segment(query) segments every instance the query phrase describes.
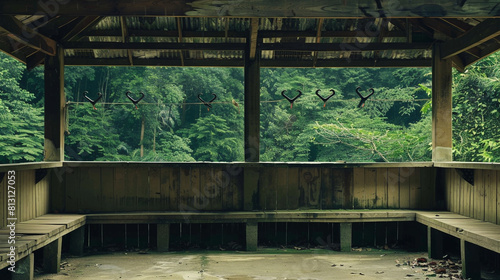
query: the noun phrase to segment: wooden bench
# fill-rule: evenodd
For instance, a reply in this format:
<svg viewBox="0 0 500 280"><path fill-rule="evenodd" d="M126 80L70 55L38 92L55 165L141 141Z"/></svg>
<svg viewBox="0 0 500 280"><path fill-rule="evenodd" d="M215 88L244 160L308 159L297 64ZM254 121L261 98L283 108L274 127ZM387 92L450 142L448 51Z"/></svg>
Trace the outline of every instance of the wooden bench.
<svg viewBox="0 0 500 280"><path fill-rule="evenodd" d="M87 224L157 224L157 235L162 237L157 239L157 247L159 251L168 251L169 247L169 243L170 229L169 224L174 223L246 223L246 248L249 252L257 250L258 230L258 223L273 222L304 222L327 223L340 223L340 242L342 251L351 251L352 237L352 223L361 222L386 222L415 221L415 211L399 210L385 210L335 210L275 211L241 212L208 213L192 212L153 212L121 213L91 214L87 215Z"/></svg>
<svg viewBox="0 0 500 280"><path fill-rule="evenodd" d="M34 257L33 252L39 249L43 248L44 258L43 260L44 270L50 273L57 273L60 269L60 265L62 241L62 236L72 232L70 248L74 254L80 255L83 251L84 231L84 226L87 218L83 215L65 214L47 214L31 220L18 223L15 223L15 244L9 244L8 241L11 234L11 229L7 227L0 229L0 270L10 265L8 261L10 257L8 255L11 251L9 246L15 246L15 269L16 273L12 274L14 279L33 279L34 267Z"/></svg>
<svg viewBox="0 0 500 280"><path fill-rule="evenodd" d="M482 221L457 214L449 212L426 212L416 211L416 221L428 226L428 250L430 258L441 258L443 255L443 232L460 239L462 266L462 273L465 278L480 279L479 246L500 254L500 225Z"/></svg>

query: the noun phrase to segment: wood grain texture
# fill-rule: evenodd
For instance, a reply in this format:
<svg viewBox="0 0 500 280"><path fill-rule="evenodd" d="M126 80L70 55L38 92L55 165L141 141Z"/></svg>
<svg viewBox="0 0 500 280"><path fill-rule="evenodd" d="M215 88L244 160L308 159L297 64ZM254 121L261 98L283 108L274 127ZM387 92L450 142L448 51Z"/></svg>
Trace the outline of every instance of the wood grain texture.
<svg viewBox="0 0 500 280"><path fill-rule="evenodd" d="M288 209L298 209L300 204L301 190L300 192L299 181L299 176L300 168L296 167L289 167L288 170L288 197L287 199Z"/></svg>
<svg viewBox="0 0 500 280"><path fill-rule="evenodd" d="M483 176L484 170L475 170L474 189L474 215L473 217L477 219L484 220L484 207L485 203L484 196L484 180Z"/></svg>
<svg viewBox="0 0 500 280"><path fill-rule="evenodd" d="M399 203L399 207L402 209L409 209L410 205L410 177L414 171L414 169L412 168L408 168L404 167L399 169L399 198L400 202Z"/></svg>
<svg viewBox="0 0 500 280"><path fill-rule="evenodd" d="M497 217L497 189L497 185L496 170L484 170L483 173L484 186L485 208L485 214L484 221L489 222L496 223Z"/></svg>
<svg viewBox="0 0 500 280"><path fill-rule="evenodd" d="M393 209L398 208L400 207L400 203L399 196L400 198L399 181L399 168L388 168L387 170L387 174L388 196L388 208L392 208Z"/></svg>
<svg viewBox="0 0 500 280"><path fill-rule="evenodd" d="M378 168L376 172L377 172L376 177L376 185L375 202L373 206L373 208L388 208L388 174L388 169L386 168Z"/></svg>
<svg viewBox="0 0 500 280"><path fill-rule="evenodd" d="M353 191L352 195L353 199L353 208L358 209L364 209L366 206L365 201L366 203L365 196L365 178L364 169L362 168L354 168L353 171Z"/></svg>

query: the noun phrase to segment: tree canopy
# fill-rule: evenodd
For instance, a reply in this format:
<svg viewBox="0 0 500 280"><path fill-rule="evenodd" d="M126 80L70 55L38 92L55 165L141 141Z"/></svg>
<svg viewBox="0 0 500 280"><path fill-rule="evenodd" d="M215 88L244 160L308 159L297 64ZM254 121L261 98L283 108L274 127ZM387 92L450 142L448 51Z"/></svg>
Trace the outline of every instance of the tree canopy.
<svg viewBox="0 0 500 280"><path fill-rule="evenodd" d="M243 69L237 68L98 67L65 67L66 115L65 160L106 161L242 161L244 157L244 82ZM431 161L431 108L430 104L431 70L427 68L372 68L322 69L262 68L261 73L261 161L343 161L354 162L377 161ZM454 72L453 103L453 156L456 161L483 161L500 162L500 111L500 54L494 54L469 68L465 73ZM24 65L0 53L0 106L2 110L0 126L0 162L5 163L43 160L43 67L27 72ZM358 108L359 98L356 92L357 87L365 97L373 87L374 94L365 102L365 107ZM142 91L145 95L136 108L125 95L128 90L135 99ZM304 94L294 102L293 108L281 95L282 90L289 97L297 96L299 90ZM94 100L100 92L103 96L96 105L96 111L84 98L85 93ZM335 95L325 103L314 93L319 89L319 94L326 97L335 91ZM217 96L209 108L197 98L211 100L213 93Z"/></svg>

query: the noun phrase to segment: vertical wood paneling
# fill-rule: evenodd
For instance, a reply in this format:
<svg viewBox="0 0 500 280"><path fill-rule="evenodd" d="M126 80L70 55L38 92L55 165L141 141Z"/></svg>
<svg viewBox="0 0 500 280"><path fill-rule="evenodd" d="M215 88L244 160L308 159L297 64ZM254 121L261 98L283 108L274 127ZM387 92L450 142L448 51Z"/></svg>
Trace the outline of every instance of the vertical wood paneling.
<svg viewBox="0 0 500 280"><path fill-rule="evenodd" d="M84 212L90 212L101 211L102 204L101 173L101 169L98 167L88 167L79 169L80 177L80 206Z"/></svg>
<svg viewBox="0 0 500 280"><path fill-rule="evenodd" d="M115 193L115 168L111 167L101 167L101 182L102 204L102 211L110 212L116 210L116 202L115 195L119 195Z"/></svg>
<svg viewBox="0 0 500 280"><path fill-rule="evenodd" d="M125 175L127 171L127 167L116 167L114 170L114 176L115 180L114 183L115 203L117 207L120 211L125 211L127 208L127 203L126 190L125 183L126 179Z"/></svg>
<svg viewBox="0 0 500 280"><path fill-rule="evenodd" d="M400 208L404 209L408 209L410 206L410 177L413 172L413 168L399 168L399 174L400 176L399 181L400 197L399 195L400 203Z"/></svg>
<svg viewBox="0 0 500 280"><path fill-rule="evenodd" d="M353 168L353 208L358 209L364 209L366 206L365 201L366 203L365 196L365 182L364 169L362 168Z"/></svg>
<svg viewBox="0 0 500 280"><path fill-rule="evenodd" d="M461 210L461 214L470 217L471 215L470 211L471 207L471 195L472 185L467 182L464 179L461 183L461 189L460 204L462 205Z"/></svg>
<svg viewBox="0 0 500 280"><path fill-rule="evenodd" d="M50 192L49 186L50 178L50 174L49 172L42 180L36 184L35 189L35 194L36 208L35 217L41 216L46 214L50 212Z"/></svg>
<svg viewBox="0 0 500 280"><path fill-rule="evenodd" d="M299 188L301 195L299 204L309 208L317 209L319 206L320 185L321 183L320 173L318 168L300 168L299 173Z"/></svg>
<svg viewBox="0 0 500 280"><path fill-rule="evenodd" d="M410 208L413 209L417 209L421 208L420 204L422 197L421 188L420 173L420 169L418 168L412 168L413 172L411 174L409 178L410 184Z"/></svg>
<svg viewBox="0 0 500 280"><path fill-rule="evenodd" d="M143 168L136 168L131 174L136 185L135 185L137 200L137 208L131 211L147 211L149 207L150 197L150 192L149 187L150 189L149 178L149 167L145 167Z"/></svg>
<svg viewBox="0 0 500 280"><path fill-rule="evenodd" d="M496 173L496 180L497 198L497 210L496 208L497 214L497 219L496 224L500 224L500 190L498 190L500 187L500 171L497 170Z"/></svg>
<svg viewBox="0 0 500 280"><path fill-rule="evenodd" d="M66 211L66 174L70 168L64 167L62 168L57 168L49 170L49 181L48 186L49 184L50 198L50 207L51 207L50 211L57 213L62 213Z"/></svg>
<svg viewBox="0 0 500 280"><path fill-rule="evenodd" d="M331 209L341 209L347 207L343 205L344 199L344 185L346 184L345 171L344 169L334 168L336 169L331 169L331 179L332 185L331 189L333 190L332 199L332 203L330 206Z"/></svg>
<svg viewBox="0 0 500 280"><path fill-rule="evenodd" d="M449 211L451 210L450 194L451 190L451 180L452 172L454 172L454 170L448 169L446 169L444 173L445 179L445 202L446 210Z"/></svg>
<svg viewBox="0 0 500 280"><path fill-rule="evenodd" d="M354 181L353 177L354 177L352 169L345 169L344 172L343 196L343 208L347 209L351 209L354 208L353 203L353 181Z"/></svg>
<svg viewBox="0 0 500 280"><path fill-rule="evenodd" d="M224 170L224 176L228 178L224 178L224 185L228 180L227 184L228 184L224 191L223 208L225 210L241 210L243 207L243 169L234 169L230 167Z"/></svg>
<svg viewBox="0 0 500 280"><path fill-rule="evenodd" d="M365 208L370 209L375 207L376 201L377 179L377 169L373 168L365 168L364 176L365 176L364 182L365 202Z"/></svg>
<svg viewBox="0 0 500 280"><path fill-rule="evenodd" d="M65 177L66 197L65 201L66 205L66 211L69 213L77 213L79 209L80 186L79 173L81 169L79 168L74 168L72 169L67 169L65 173Z"/></svg>
<svg viewBox="0 0 500 280"><path fill-rule="evenodd" d="M319 209L333 209L334 207L335 193L335 189L334 189L336 185L334 181L333 174L333 169L329 168L320 168L321 176L320 192L319 205Z"/></svg>
<svg viewBox="0 0 500 280"><path fill-rule="evenodd" d="M482 170L475 170L474 191L474 218L482 220L484 220L484 180L483 175L484 171Z"/></svg>
<svg viewBox="0 0 500 280"><path fill-rule="evenodd" d="M180 170L179 201L178 206L179 204L179 210L182 211L191 211L194 209L193 202L194 193L192 192L191 183L191 168L189 167L181 167Z"/></svg>
<svg viewBox="0 0 500 280"><path fill-rule="evenodd" d="M205 209L210 210L218 210L222 209L223 203L223 192L226 187L225 185L224 174L222 168L217 166L207 169L205 169L204 173L201 177L202 180L201 185L202 196L204 200Z"/></svg>
<svg viewBox="0 0 500 280"><path fill-rule="evenodd" d="M288 170L288 195L287 199L288 209L295 209L299 208L300 197L301 191L300 193L299 180L299 172L300 172L299 168L295 167L289 167Z"/></svg>
<svg viewBox="0 0 500 280"><path fill-rule="evenodd" d="M376 186L375 203L373 207L376 208L387 208L388 206L388 182L387 177L388 169L386 168L379 168L375 171L377 171Z"/></svg>
<svg viewBox="0 0 500 280"><path fill-rule="evenodd" d="M149 187L149 199L148 210L153 211L158 211L165 210L164 206L162 202L162 197L164 194L162 195L161 180L161 167L152 167L148 169Z"/></svg>
<svg viewBox="0 0 500 280"><path fill-rule="evenodd" d="M262 210L276 210L277 179L274 168L262 168L261 171L259 190L259 197L260 205Z"/></svg>
<svg viewBox="0 0 500 280"><path fill-rule="evenodd" d="M484 182L484 186L485 208L485 221L495 223L497 218L496 216L497 212L496 209L497 205L497 201L496 170L484 170L483 176Z"/></svg>
<svg viewBox="0 0 500 280"><path fill-rule="evenodd" d="M399 184L399 168L389 168L387 169L388 201L388 208L393 208L395 209L400 207L400 203L399 199L400 195Z"/></svg>
<svg viewBox="0 0 500 280"><path fill-rule="evenodd" d="M276 183L277 181L276 196L277 200L276 201L276 209L280 210L284 210L288 208L287 206L287 202L286 198L288 193L288 168L284 167L278 167L274 176L278 176L277 177Z"/></svg>
<svg viewBox="0 0 500 280"><path fill-rule="evenodd" d="M432 168L421 168L420 171L420 177L421 195L420 208L427 210L433 209L435 206L436 195L435 190L435 170Z"/></svg>
<svg viewBox="0 0 500 280"><path fill-rule="evenodd" d="M171 168L165 168L167 167L161 169L161 187L162 195L166 194L161 198L165 200L165 205L167 210L175 211L179 210L180 196L180 179L181 169L177 167Z"/></svg>

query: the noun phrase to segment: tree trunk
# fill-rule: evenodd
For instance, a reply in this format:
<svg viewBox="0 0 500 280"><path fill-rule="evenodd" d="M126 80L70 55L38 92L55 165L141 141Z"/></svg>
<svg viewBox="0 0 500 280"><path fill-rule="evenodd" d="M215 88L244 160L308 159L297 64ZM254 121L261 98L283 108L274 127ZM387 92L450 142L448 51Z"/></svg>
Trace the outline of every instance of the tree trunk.
<svg viewBox="0 0 500 280"><path fill-rule="evenodd" d="M141 159L144 155L144 147L143 143L144 137L145 121L144 116L142 119L141 134L140 139L141 149L140 153Z"/></svg>

